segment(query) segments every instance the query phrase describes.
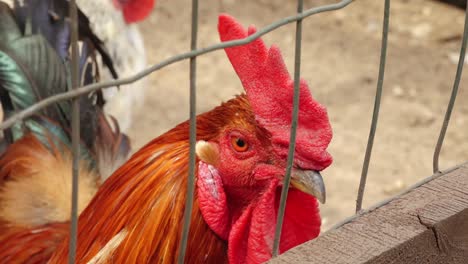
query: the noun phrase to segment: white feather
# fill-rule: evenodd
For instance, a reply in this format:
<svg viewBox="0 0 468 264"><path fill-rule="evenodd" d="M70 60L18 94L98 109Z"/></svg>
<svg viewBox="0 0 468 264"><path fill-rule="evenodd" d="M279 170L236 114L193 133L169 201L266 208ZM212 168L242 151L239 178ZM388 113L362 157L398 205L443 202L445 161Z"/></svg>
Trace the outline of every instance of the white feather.
<svg viewBox="0 0 468 264"><path fill-rule="evenodd" d="M146 68L147 64L143 38L136 24L126 24L121 11L115 8L111 0L78 0L78 5L90 20L91 26L96 35L103 41L113 60L120 78L128 77ZM104 90L104 96L107 102L105 109L107 113L113 116L118 120L120 127L123 132L127 132L132 123L132 117L135 107L143 103L145 88L145 82L143 80L121 87L119 92L116 87L109 88ZM112 80L110 73L107 69L103 72L102 81Z"/></svg>

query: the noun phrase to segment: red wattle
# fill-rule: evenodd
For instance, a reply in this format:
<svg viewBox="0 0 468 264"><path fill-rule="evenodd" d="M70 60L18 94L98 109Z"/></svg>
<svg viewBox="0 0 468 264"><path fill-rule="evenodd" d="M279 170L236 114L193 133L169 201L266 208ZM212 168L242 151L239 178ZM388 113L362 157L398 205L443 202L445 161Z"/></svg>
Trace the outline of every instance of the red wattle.
<svg viewBox="0 0 468 264"><path fill-rule="evenodd" d="M266 189L257 202L250 205L244 210L241 216L233 225L229 234L228 247L228 255L230 263L262 263L267 261L271 258L276 220L281 192L279 185L279 181L276 180L271 182L270 186ZM290 189L288 197L280 244L280 253L314 238L319 235L321 222L318 206L316 198L295 189Z"/></svg>
<svg viewBox="0 0 468 264"><path fill-rule="evenodd" d="M310 195L302 192L296 189L290 189L288 195L286 209L281 236L280 249L280 254L296 246L313 239L319 235L321 226L321 221L317 199ZM281 188L278 188L276 196L275 215L277 215L281 193Z"/></svg>

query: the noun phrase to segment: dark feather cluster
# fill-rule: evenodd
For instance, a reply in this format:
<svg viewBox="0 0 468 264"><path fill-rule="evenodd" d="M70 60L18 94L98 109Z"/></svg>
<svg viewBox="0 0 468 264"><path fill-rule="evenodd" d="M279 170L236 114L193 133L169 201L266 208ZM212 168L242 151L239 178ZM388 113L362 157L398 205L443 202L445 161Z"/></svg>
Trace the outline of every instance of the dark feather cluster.
<svg viewBox="0 0 468 264"><path fill-rule="evenodd" d="M466 0L438 0L440 1L450 5L456 6L456 7L464 9L466 8L466 4L467 4Z"/></svg>
<svg viewBox="0 0 468 264"><path fill-rule="evenodd" d="M0 98L6 119L16 112L24 109L39 101L56 94L68 91L71 87L70 74L70 35L69 2L65 0L25 0L16 2L13 10L5 3L0 0ZM45 109L32 118L27 119L4 131L4 147L23 137L27 133L33 132L46 145L45 134L52 134L59 143L71 147L71 101L63 101ZM98 52L103 60L103 64L108 67L114 78L118 77L111 58L99 37L95 35L91 29L89 20L82 11L78 9L78 16L80 47L80 86L100 81L99 70L96 58ZM102 110L104 103L102 92L93 93L80 97L80 125L82 144L81 153L83 158L91 159L91 163L95 163L91 157L102 129L109 126ZM130 146L127 137L118 131L118 125L114 124L116 136L126 138L118 144L124 144L121 149L128 154Z"/></svg>

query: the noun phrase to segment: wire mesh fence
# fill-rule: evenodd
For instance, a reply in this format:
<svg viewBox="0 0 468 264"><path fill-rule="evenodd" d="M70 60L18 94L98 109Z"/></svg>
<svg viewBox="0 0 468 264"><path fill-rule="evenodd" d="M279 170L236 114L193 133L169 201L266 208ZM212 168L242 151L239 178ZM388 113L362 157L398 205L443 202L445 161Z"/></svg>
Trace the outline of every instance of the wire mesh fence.
<svg viewBox="0 0 468 264"><path fill-rule="evenodd" d="M197 48L198 16L198 0L192 0L191 40L190 45L191 51L177 55L154 65L145 70L127 78L94 84L78 88L77 57L77 37L76 2L72 0L70 7L72 22L72 81L74 89L68 92L52 96L10 117L0 125L1 130L11 127L17 122L29 117L38 111L48 106L64 100L74 99L72 123L73 161L73 188L71 220L71 234L69 256L69 263L75 263L75 256L78 219L77 208L77 190L79 147L79 107L77 98L97 90L132 83L154 72L179 61L190 59L190 126L189 179L187 188L188 192L184 214L184 224L178 262L183 264L185 257L185 250L187 246L195 185L195 175L196 157L195 153L196 133L196 82L197 56L225 48L247 44L264 35L280 27L290 23L296 23L294 67L294 87L293 110L289 150L284 182L284 186L289 186L292 167L298 117L299 86L301 62L302 20L314 14L342 9L354 1L344 0L337 3L304 10L303 0L297 0L297 14L292 16L281 19L259 30L245 39L230 41L203 48ZM389 29L390 13L390 0L385 0L383 19L382 42L379 71L372 121L361 174L360 184L356 202L356 213L361 212L364 193L374 140L377 130L377 124L384 82L385 67ZM440 153L457 95L464 63L468 33L468 16L465 15L465 25L457 70L450 99L434 152L433 163L434 175L425 180L431 180L440 173L439 164ZM288 192L288 188L283 188L278 212L273 249L273 255L278 256L281 231ZM350 220L348 219L334 227L335 228Z"/></svg>

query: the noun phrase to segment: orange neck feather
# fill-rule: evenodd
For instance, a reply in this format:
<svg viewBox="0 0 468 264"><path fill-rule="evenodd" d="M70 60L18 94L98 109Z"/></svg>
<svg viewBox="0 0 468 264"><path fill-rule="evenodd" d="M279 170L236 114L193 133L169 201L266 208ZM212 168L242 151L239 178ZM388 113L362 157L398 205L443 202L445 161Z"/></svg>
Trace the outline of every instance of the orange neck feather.
<svg viewBox="0 0 468 264"><path fill-rule="evenodd" d="M112 262L117 263L149 263L162 260L163 263L172 263L176 261L182 226L182 220L186 195L188 143L182 142L178 144L166 144L162 145L151 143L134 155L131 159L103 184L100 190L87 208L80 216L78 241L77 260L81 263L86 263L98 254L113 237L125 230L125 237L112 254ZM204 222L195 200L192 216L191 239L194 243L190 243L187 259L199 263L196 259L203 260L206 256L198 256L197 253L205 253L220 254L225 252L224 243L215 236ZM68 247L66 242L61 245L51 262L60 263L66 259ZM199 247L211 247L203 250Z"/></svg>

